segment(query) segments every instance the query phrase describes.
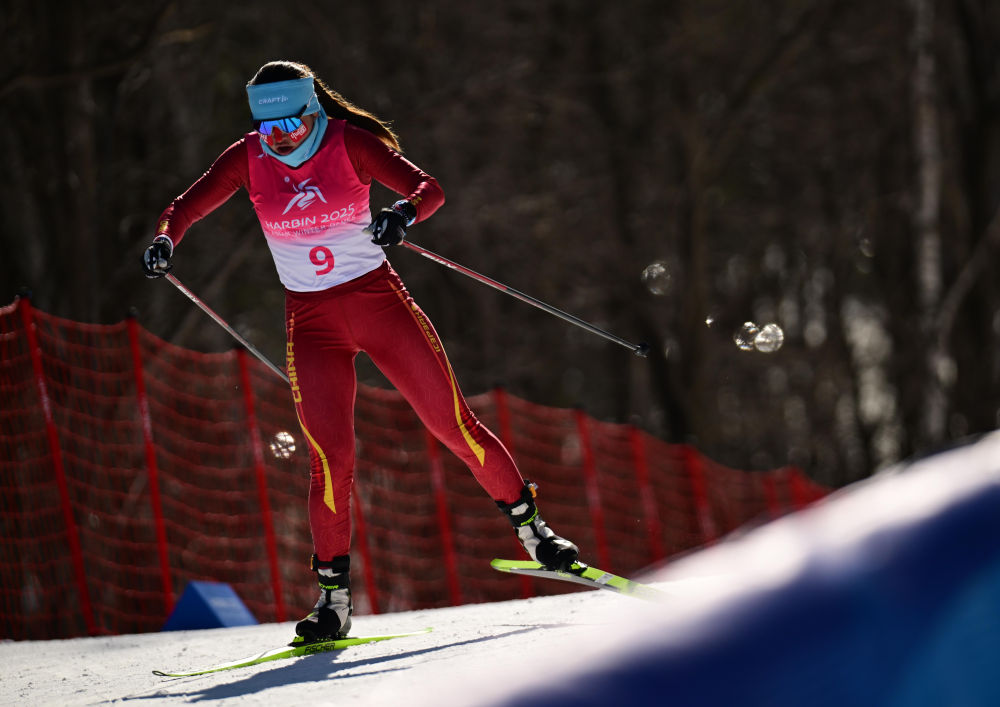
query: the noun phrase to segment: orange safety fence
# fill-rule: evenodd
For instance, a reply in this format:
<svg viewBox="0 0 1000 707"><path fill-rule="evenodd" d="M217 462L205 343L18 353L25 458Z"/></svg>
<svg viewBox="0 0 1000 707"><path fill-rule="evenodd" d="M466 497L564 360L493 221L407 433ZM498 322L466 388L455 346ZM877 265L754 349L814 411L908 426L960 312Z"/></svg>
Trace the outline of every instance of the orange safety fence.
<svg viewBox="0 0 1000 707"><path fill-rule="evenodd" d="M244 350L206 354L173 346L142 328L133 317L112 325L85 324L48 315L22 297L0 310L0 638L21 640L159 631L189 580L228 582L260 622L298 619L315 601L315 582L307 564L312 551L307 518L308 462L287 385ZM477 415L508 445L524 476L539 484L546 520L582 547L584 559L609 571L630 575L651 564L711 542L737 528L803 507L829 492L792 467L751 473L722 467L687 445L667 444L630 425L600 422L579 411L536 405L498 389L468 398ZM361 385L356 404L357 453L351 576L357 613L377 613L509 599L568 591L562 584L502 575L488 567L491 557L523 557L507 521L461 462L429 435L399 392ZM297 442L292 449L282 444L283 431Z"/></svg>

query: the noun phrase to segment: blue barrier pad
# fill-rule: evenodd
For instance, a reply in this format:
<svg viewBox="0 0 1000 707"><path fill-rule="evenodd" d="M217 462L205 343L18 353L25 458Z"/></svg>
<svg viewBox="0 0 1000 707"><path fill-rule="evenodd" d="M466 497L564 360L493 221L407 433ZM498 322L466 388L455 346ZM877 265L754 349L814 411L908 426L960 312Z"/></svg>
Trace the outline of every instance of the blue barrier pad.
<svg viewBox="0 0 1000 707"><path fill-rule="evenodd" d="M161 630L166 631L217 628L252 625L258 623L229 584L214 582L190 581Z"/></svg>

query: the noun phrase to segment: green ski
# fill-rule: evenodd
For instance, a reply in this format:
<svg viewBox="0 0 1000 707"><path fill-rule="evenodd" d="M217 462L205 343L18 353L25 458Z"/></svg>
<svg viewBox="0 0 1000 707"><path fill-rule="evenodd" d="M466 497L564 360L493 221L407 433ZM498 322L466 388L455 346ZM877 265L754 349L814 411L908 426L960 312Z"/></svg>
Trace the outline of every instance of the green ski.
<svg viewBox="0 0 1000 707"><path fill-rule="evenodd" d="M491 565L494 569L504 572L559 580L579 584L587 587L606 590L649 601L661 602L669 598L666 594L654 588L587 565L579 562L574 563L569 571L549 570L539 563L532 561L493 559Z"/></svg>
<svg viewBox="0 0 1000 707"><path fill-rule="evenodd" d="M189 677L224 671L256 665L268 662L338 650L353 646L399 638L421 635L430 632L431 627L420 631L399 634L350 637L340 639L303 644L294 642L288 646L267 651L255 656L198 670L183 672L166 672L154 670L153 674L165 677Z"/></svg>

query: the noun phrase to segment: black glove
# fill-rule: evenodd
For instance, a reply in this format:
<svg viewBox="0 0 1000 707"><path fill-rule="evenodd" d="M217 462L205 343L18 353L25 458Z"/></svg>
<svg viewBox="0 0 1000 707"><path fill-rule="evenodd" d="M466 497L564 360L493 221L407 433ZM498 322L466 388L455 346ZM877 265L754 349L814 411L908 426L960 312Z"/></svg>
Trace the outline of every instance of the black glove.
<svg viewBox="0 0 1000 707"><path fill-rule="evenodd" d="M173 249L170 241L167 237L158 236L154 240L147 248L142 257L142 265L144 273L147 278L159 278L164 276L169 272L172 267L170 260Z"/></svg>
<svg viewBox="0 0 1000 707"><path fill-rule="evenodd" d="M372 235L372 243L379 246L396 246L404 240L407 226L411 225L416 218L416 209L408 200L396 201L392 208L383 208L375 217L372 223L364 230Z"/></svg>

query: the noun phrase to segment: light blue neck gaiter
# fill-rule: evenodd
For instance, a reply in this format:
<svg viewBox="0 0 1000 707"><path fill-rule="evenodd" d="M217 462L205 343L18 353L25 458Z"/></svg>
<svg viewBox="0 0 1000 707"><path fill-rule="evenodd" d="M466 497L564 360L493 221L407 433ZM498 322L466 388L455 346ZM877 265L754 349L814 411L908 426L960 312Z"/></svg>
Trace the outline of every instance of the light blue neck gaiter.
<svg viewBox="0 0 1000 707"><path fill-rule="evenodd" d="M291 167L296 168L310 158L318 151L327 126L328 117L316 96L312 76L288 81L250 85L246 87L252 116L255 121L317 113L313 127L308 136L289 154L281 155L273 151L260 136L261 146L265 153Z"/></svg>

